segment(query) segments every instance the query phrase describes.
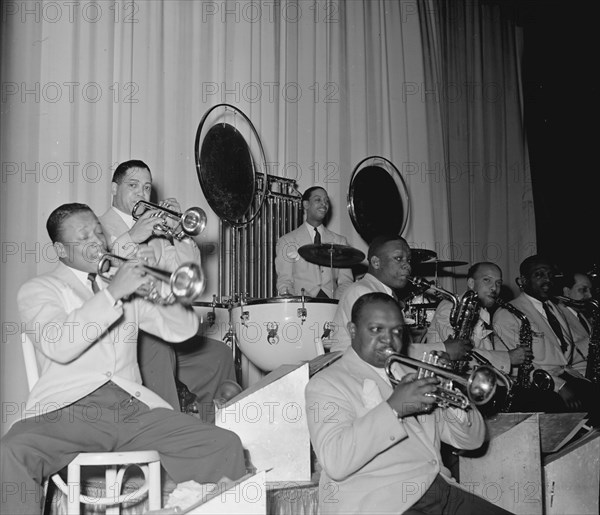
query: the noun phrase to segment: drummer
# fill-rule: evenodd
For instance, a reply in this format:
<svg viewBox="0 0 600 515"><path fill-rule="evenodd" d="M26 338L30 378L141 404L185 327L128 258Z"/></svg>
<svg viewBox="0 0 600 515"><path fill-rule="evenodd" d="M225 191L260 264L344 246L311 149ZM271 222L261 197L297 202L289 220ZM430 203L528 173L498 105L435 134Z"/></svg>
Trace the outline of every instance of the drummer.
<svg viewBox="0 0 600 515"><path fill-rule="evenodd" d="M328 213L330 204L328 194L322 187L314 186L305 191L302 197L303 208L306 215L306 221L299 228L284 235L277 241L275 263L277 278L276 286L278 295L301 295L303 289L306 296L321 298L334 298L339 299L344 290L353 283L353 274L351 268L338 268L322 266L310 263L299 255L298 249L305 245L319 245L329 243L348 246L347 239L327 229L323 224Z"/></svg>
<svg viewBox="0 0 600 515"><path fill-rule="evenodd" d="M369 263L367 272L364 277L350 286L339 301L333 321L335 326L340 328L330 348L331 351L345 351L351 344L348 324L354 302L363 294L373 292L380 292L388 294L398 300L396 292L402 291L407 287L409 278L411 274L411 249L403 237L396 235L379 235L372 240L369 246L367 259ZM412 357L420 359L425 351L445 351L452 360L462 359L472 347L470 340L450 337L445 340L434 345L408 342L407 353Z"/></svg>

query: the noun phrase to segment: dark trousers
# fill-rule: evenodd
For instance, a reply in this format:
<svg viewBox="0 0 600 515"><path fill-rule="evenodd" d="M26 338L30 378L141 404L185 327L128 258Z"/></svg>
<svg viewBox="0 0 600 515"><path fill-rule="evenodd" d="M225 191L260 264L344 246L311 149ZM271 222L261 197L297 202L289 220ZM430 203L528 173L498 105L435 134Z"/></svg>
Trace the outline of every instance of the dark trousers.
<svg viewBox="0 0 600 515"><path fill-rule="evenodd" d="M178 344L171 344L154 335L140 330L138 337L138 362L143 384L148 388L165 400L176 410L180 411L180 406L176 382L176 375L177 361L176 352L174 346Z"/></svg>
<svg viewBox="0 0 600 515"><path fill-rule="evenodd" d="M408 510L403 513L405 515L506 515L511 513L472 493L450 484L446 481L438 474L432 484L422 497Z"/></svg>
<svg viewBox="0 0 600 515"><path fill-rule="evenodd" d="M196 335L187 341L176 344L177 378L186 385L192 393L196 395L200 418L206 422L214 423L215 417L215 410L213 402L221 384L227 380L236 381L236 377L232 350L223 342L200 335Z"/></svg>
<svg viewBox="0 0 600 515"><path fill-rule="evenodd" d="M215 413L213 400L221 384L226 380L236 380L232 350L223 342L200 335L196 335L183 342L171 344L151 334L140 331L138 342L138 360L143 384L168 402L176 411L180 409L176 378L182 382L197 398L196 403L201 419L207 422L215 422Z"/></svg>
<svg viewBox="0 0 600 515"><path fill-rule="evenodd" d="M202 483L217 482L224 477L236 479L245 474L245 462L242 444L235 433L204 423L189 415L162 408L152 410L110 381L84 398L65 408L17 422L1 441L0 462L1 466L2 496L0 513L14 515L39 515L43 481L66 466L80 452L105 452L147 450L151 449L159 452L162 466L176 483L192 480Z"/></svg>
<svg viewBox="0 0 600 515"><path fill-rule="evenodd" d="M600 427L600 384L593 383L585 379L575 377L566 372L558 376L566 381L567 385L575 394L577 399L581 401L582 407L579 409L566 409L564 411L587 412L589 424L595 427Z"/></svg>

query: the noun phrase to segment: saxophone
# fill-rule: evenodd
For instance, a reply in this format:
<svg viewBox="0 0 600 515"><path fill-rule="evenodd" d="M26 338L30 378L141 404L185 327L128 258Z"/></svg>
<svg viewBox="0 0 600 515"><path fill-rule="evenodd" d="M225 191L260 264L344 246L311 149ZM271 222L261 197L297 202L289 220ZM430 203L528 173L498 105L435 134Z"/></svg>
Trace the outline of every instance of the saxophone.
<svg viewBox="0 0 600 515"><path fill-rule="evenodd" d="M520 321L519 336L519 345L528 349L532 349L532 338L533 334L531 329L531 325L527 316L513 305L499 298L496 300L498 306L508 310L512 314ZM531 373L534 367L531 361L525 360L518 368L517 376L515 381L515 385L528 390L531 386Z"/></svg>
<svg viewBox="0 0 600 515"><path fill-rule="evenodd" d="M600 307L598 301L592 299L588 301L592 305L591 332L589 342L586 370L586 378L595 384L600 384Z"/></svg>
<svg viewBox="0 0 600 515"><path fill-rule="evenodd" d="M591 331L589 343L585 377L593 383L597 384L600 383L600 306L598 301L594 299L583 300L577 301L565 296L557 296L556 299L578 311L584 310L588 307L591 312Z"/></svg>
<svg viewBox="0 0 600 515"><path fill-rule="evenodd" d="M540 390L547 391L554 389L554 380L548 372L542 369L535 369L532 361L526 360L518 367L517 376L514 385L524 389L529 389L534 387ZM528 349L532 348L533 333L530 322L526 315L513 305L498 298L497 301L498 306L508 310L512 314L521 322L519 333L519 345ZM507 404L506 411L508 411L514 392L510 392Z"/></svg>
<svg viewBox="0 0 600 515"><path fill-rule="evenodd" d="M479 318L479 300L476 291L469 290L459 299L456 295L444 289L435 286L425 279L416 277L408 280L422 292L430 289L449 300L452 304L450 316L450 323L453 329L453 338L458 339L465 339L470 340L476 323ZM456 375L467 375L471 360L474 359L480 364L474 368L469 377L474 376L477 371L485 370L490 374L495 375L496 380L500 379L506 388L509 399L513 388L513 382L510 377L494 367L485 357L471 349L465 359L451 361L451 368ZM495 387L494 392L489 395L484 402L478 403L479 410L484 414L493 409L497 402L494 397ZM480 405L486 403L492 399L488 408Z"/></svg>

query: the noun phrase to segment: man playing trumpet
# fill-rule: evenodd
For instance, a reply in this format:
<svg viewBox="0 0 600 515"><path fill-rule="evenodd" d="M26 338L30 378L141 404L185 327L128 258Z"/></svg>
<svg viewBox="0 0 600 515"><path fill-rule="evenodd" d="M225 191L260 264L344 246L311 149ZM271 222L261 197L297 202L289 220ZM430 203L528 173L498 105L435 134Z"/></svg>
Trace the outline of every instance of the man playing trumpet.
<svg viewBox="0 0 600 515"><path fill-rule="evenodd" d="M112 207L99 218L107 238L110 250L125 259L138 252L142 258L156 257L157 267L172 272L185 262L201 263L200 251L195 241L189 237L171 239L161 235L177 224L170 218L163 219L156 216L157 210L147 209L136 221L132 215L134 207L140 201L149 202L152 189L152 175L147 164L139 160L130 160L120 164L114 172L111 185L112 197ZM213 399L219 387L224 381L235 380L232 352L223 342L197 335L175 349L157 337L141 332L138 358L144 384L175 406L179 406L176 378L180 381L180 390L188 388L196 397L195 405L204 419L210 421L214 419ZM159 204L173 211L181 212L178 202L172 197ZM192 407L182 406L186 410ZM147 251L142 244L147 244Z"/></svg>
<svg viewBox="0 0 600 515"><path fill-rule="evenodd" d="M120 266L108 285L96 277L100 256L106 252L106 239L96 216L86 204L66 204L55 209L48 218L47 229L60 261L54 270L26 282L19 291L17 300L19 310L27 335L34 345L40 377L30 392L23 418L14 425L3 439L0 460L3 485L18 486L8 495L3 495L1 512L12 515L41 513L40 505L43 481L67 465L81 452L106 452L154 449L160 453L161 463L175 482L194 480L201 483L218 481L224 476L234 480L245 473L243 449L237 435L172 410L167 402L142 385L136 357L138 327L171 342L182 342L197 331L198 321L193 309L179 304L159 306L133 293L149 287L150 278L145 269L131 260Z"/></svg>
<svg viewBox="0 0 600 515"><path fill-rule="evenodd" d="M483 418L477 409L437 408L432 394L440 381L437 377L418 378L413 369L397 364L399 383L394 388L384 368L389 355L401 352L404 321L399 305L386 293L377 292L363 295L354 303L348 328L353 342L340 359L311 378L306 389L306 404L310 414L307 418L312 443L321 468L319 500L321 513L382 513L438 514L442 513L503 514L508 512L471 493L459 488L442 462L440 451L441 441L462 449L476 449L483 444L485 433Z"/></svg>

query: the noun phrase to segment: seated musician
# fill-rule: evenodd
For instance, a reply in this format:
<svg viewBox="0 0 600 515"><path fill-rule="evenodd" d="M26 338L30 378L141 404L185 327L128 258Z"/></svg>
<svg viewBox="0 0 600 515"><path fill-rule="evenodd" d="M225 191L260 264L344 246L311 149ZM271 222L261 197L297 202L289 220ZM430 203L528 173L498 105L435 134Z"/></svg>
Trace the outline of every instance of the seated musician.
<svg viewBox="0 0 600 515"><path fill-rule="evenodd" d="M598 385L592 383L573 367L575 351L573 333L567 322L564 307L551 301L555 284L555 265L546 256L534 255L524 259L520 266L520 276L518 280L522 293L510 303L526 316L531 325L532 334L533 368L548 372L549 388L557 392L563 404L552 411L584 411L589 413L591 424L598 424ZM519 336L520 320L507 309L501 309L494 316L493 323L495 332L512 349L520 344Z"/></svg>
<svg viewBox="0 0 600 515"><path fill-rule="evenodd" d="M405 239L397 235L382 235L374 238L370 243L367 256L368 262L368 269L366 274L359 280L350 285L341 297L333 320L338 330L336 336L337 340L331 346L331 351L342 351L350 346L350 335L347 328L352 308L355 302L361 295L371 292L382 292L396 298L395 292L406 288L411 271L410 261L411 255L411 250ZM421 358L424 350L437 350L447 352L451 359L460 359L464 357L472 345L468 340L461 340L449 338L435 346L427 346L420 344L411 344L408 353L416 358Z"/></svg>
<svg viewBox="0 0 600 515"><path fill-rule="evenodd" d="M459 487L442 462L439 445L444 442L461 449L477 449L484 442L485 428L483 418L476 408L465 410L455 407L439 408L431 394L440 380L435 377L418 379L414 369L398 364L394 378L401 380L394 388L383 366L390 353L400 353L404 322L400 307L389 294L377 292L362 295L353 306L349 326L352 343L340 359L311 378L306 388L306 404L314 415L307 417L311 441L322 469L319 484L319 510L321 514L377 513L434 514L449 513L500 514L508 512Z"/></svg>
<svg viewBox="0 0 600 515"><path fill-rule="evenodd" d="M298 252L299 248L306 245L331 243L344 246L348 245L346 238L327 229L323 224L329 211L330 202L326 191L322 187L314 186L306 190L302 197L302 205L307 217L305 223L295 230L280 237L276 246L275 268L277 277L276 288L279 295L301 295L303 288L305 294L311 297L334 298L339 299L344 290L354 281L352 271L348 268L337 268L322 266L307 262Z"/></svg>
<svg viewBox="0 0 600 515"><path fill-rule="evenodd" d="M589 276L584 272L565 272L561 281L563 297L559 302L565 308L563 312L573 335L574 343L574 351L572 367L583 375L586 375L589 353L589 345L591 336L593 332L594 308L590 302L593 298L592 289L592 283ZM596 367L600 367L600 362ZM590 370L590 374L594 373Z"/></svg>
<svg viewBox="0 0 600 515"><path fill-rule="evenodd" d="M79 452L107 452L155 449L159 452L162 464L175 483L193 480L203 483L218 481L223 477L240 478L245 472L243 448L237 435L174 410L167 402L142 385L136 357L137 331L139 327L170 342L180 342L192 336L198 328L198 320L193 310L180 305L160 306L133 294L141 288L149 288L151 279L141 267L130 261L122 265L108 284L95 276L100 254L106 251L106 242L99 220L86 204L65 204L54 210L48 218L47 229L60 261L53 271L30 280L18 292L18 308L28 336L35 347L40 377L30 393L22 419L16 422L1 441L0 463L3 486L10 483L18 487L11 492L3 490L1 512L12 515L41 513L42 485L45 479L67 466Z"/></svg>
<svg viewBox="0 0 600 515"><path fill-rule="evenodd" d="M467 274L467 286L470 291L474 291L477 295L478 312L473 326L468 328L473 346L473 350L486 359L496 368L509 375L512 367L518 366L532 357L532 350L520 346L509 350L499 341L494 337L491 321L491 317L496 307L496 302L502 286L502 273L499 267L493 263L487 262L479 262L470 267ZM453 334L458 328L453 327L450 321L450 317L453 309L457 309L450 300L444 299L438 304L427 333L426 340L428 344L438 342Z"/></svg>
<svg viewBox="0 0 600 515"><path fill-rule="evenodd" d="M204 420L214 422L214 408L213 401L221 383L236 379L231 349L223 342L200 335L196 335L175 349L158 337L141 332L138 348L138 359L144 384L174 406L181 404L184 411L197 411ZM196 243L191 237L178 238L168 238L160 234L161 219L154 216L157 212L153 209L148 209L135 221L131 215L137 201L149 201L152 188L152 176L147 164L137 159L121 163L115 170L112 180L112 207L100 218L111 252L126 258L137 252L140 245L145 243L156 257L158 267L171 272L186 261L201 264L200 252ZM173 197L159 203L172 211L181 212L178 202ZM172 230L178 222L172 218L167 218L165 222Z"/></svg>
<svg viewBox="0 0 600 515"><path fill-rule="evenodd" d="M469 331L473 349L485 364L489 364L508 376L513 375L516 381L518 368L531 362L533 355L531 347L522 342L516 347L508 346L492 329L492 315L500 308L499 296L502 285L502 271L496 264L489 262L479 262L471 266L467 273L467 288L477 294L476 303L479 309L474 321L467 323L472 327L462 328L454 328L449 321L454 304L444 298L437 307L427 334L427 343L435 343L452 334L457 330ZM492 410L508 409L512 411L537 411L552 412L560 405L560 401L553 392L533 391L524 391L519 387L512 390L513 397L509 405L504 398L498 398L499 404ZM482 364L473 359L470 363L474 366ZM501 393L505 396L506 390Z"/></svg>

